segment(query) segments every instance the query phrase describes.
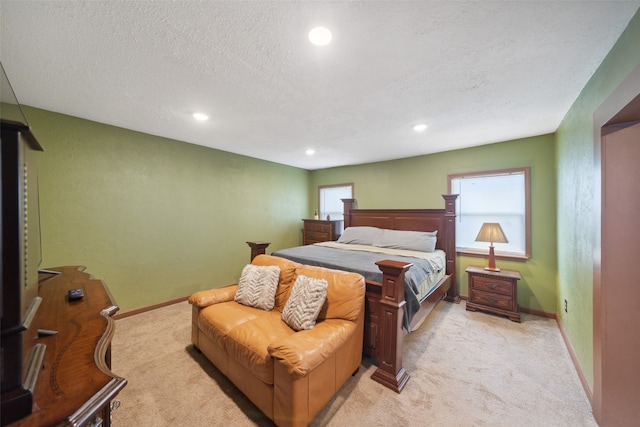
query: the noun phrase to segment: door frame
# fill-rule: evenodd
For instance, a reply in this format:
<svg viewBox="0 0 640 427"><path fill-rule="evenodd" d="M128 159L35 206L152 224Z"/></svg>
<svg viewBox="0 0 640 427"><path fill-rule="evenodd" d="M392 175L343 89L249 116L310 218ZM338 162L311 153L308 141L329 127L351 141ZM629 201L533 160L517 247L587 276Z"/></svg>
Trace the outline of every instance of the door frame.
<svg viewBox="0 0 640 427"><path fill-rule="evenodd" d="M606 391L603 379L603 367L607 363L604 342L606 330L609 326L603 311L603 298L605 290L603 290L602 273L603 269L601 252L602 248L602 154L603 134L606 130L604 126L626 121L620 114L640 93L640 63L605 100L593 114L594 154L594 217L595 231L593 253L593 357L594 379L592 399L592 408L596 421L601 422L604 412L606 403L603 398Z"/></svg>

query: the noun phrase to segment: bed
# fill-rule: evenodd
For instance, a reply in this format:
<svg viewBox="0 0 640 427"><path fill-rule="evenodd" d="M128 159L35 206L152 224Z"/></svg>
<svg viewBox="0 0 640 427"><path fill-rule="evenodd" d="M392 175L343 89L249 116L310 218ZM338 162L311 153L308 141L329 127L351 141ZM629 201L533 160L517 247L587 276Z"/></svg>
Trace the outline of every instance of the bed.
<svg viewBox="0 0 640 427"><path fill-rule="evenodd" d="M363 352L378 361L378 367L371 378L400 394L410 376L402 364L403 339L405 335L419 326L440 300L458 303L460 299L457 290L455 276L456 267L455 238L455 200L458 195L444 195L445 209L355 209L355 199L344 199L344 230L353 227L364 230L369 227L386 230L398 230L424 232L436 232L435 253L442 258L436 261L409 257L404 253L378 251L372 257L360 248L350 251L334 242L284 249L271 254L304 263L363 273L367 284L365 315L365 337ZM425 263L438 270L437 266L441 265L441 276L424 287L424 275ZM247 242L251 248L251 258L266 251L269 242ZM414 293L416 286L423 286L422 291ZM362 266L369 261L370 267ZM360 260L351 264L353 258ZM412 293L419 294L414 299Z"/></svg>

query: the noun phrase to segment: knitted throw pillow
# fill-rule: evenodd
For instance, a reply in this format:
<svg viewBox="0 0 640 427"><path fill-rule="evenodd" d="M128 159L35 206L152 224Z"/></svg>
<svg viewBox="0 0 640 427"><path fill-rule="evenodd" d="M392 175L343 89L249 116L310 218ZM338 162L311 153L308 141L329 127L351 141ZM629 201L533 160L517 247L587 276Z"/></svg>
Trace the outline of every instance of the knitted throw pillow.
<svg viewBox="0 0 640 427"><path fill-rule="evenodd" d="M282 319L288 326L297 331L311 329L315 326L317 318L321 310L326 298L328 283L325 279L312 278L303 275L299 275L294 284L290 295L284 307L282 314Z"/></svg>
<svg viewBox="0 0 640 427"><path fill-rule="evenodd" d="M275 302L275 296L279 280L280 270L279 266L257 266L249 264L244 267L238 283L238 288L233 300L244 305L257 308L268 311L273 309Z"/></svg>

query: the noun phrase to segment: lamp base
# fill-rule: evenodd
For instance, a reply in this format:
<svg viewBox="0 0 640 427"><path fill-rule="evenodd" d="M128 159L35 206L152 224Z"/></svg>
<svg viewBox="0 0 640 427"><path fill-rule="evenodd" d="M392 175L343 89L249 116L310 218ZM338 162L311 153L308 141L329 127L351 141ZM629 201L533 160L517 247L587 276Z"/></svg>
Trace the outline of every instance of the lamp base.
<svg viewBox="0 0 640 427"><path fill-rule="evenodd" d="M492 242L489 248L489 255L488 266L484 268L484 269L488 271L499 272L500 270L501 269L496 267L494 249Z"/></svg>

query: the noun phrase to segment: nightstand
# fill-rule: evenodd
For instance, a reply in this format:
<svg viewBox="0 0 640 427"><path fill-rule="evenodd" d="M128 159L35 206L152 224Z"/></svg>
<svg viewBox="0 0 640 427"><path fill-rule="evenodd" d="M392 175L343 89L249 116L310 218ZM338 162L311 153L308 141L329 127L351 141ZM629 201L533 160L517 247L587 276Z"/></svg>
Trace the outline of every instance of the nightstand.
<svg viewBox="0 0 640 427"><path fill-rule="evenodd" d="M470 266L465 270L468 274L469 297L466 305L466 309L472 311L481 310L507 316L512 321L520 322L520 317L517 300L517 281L521 279L520 273L516 271L504 270L497 272L486 270L481 267Z"/></svg>

